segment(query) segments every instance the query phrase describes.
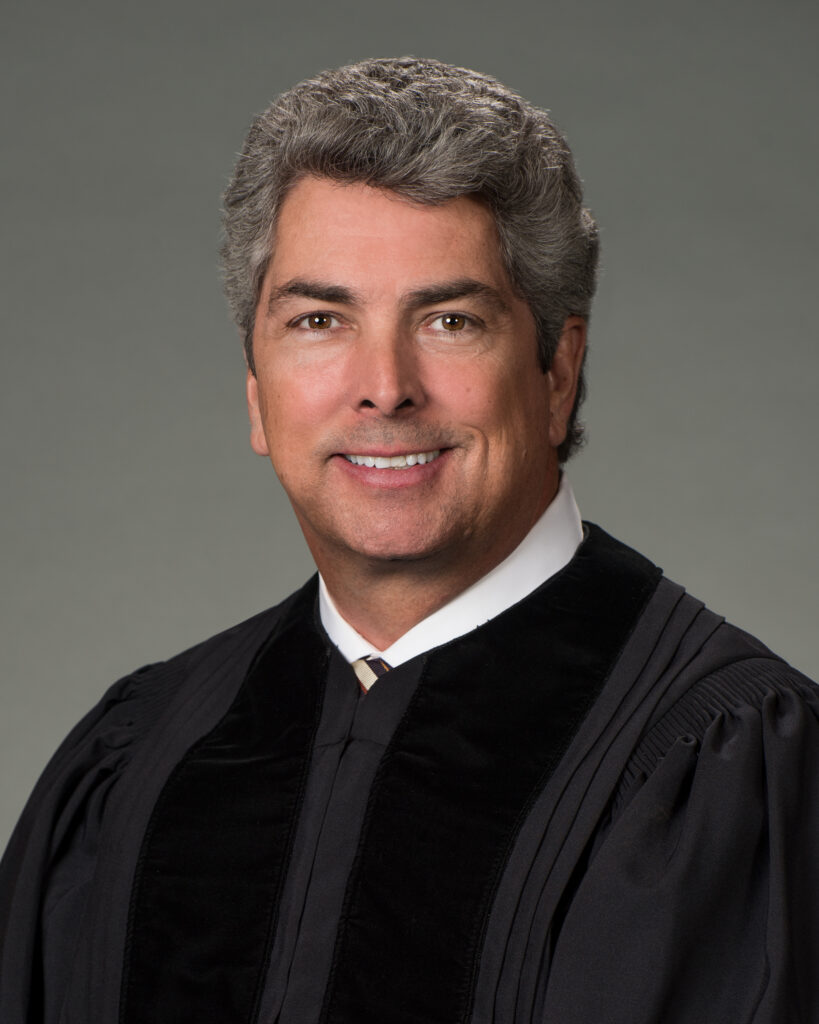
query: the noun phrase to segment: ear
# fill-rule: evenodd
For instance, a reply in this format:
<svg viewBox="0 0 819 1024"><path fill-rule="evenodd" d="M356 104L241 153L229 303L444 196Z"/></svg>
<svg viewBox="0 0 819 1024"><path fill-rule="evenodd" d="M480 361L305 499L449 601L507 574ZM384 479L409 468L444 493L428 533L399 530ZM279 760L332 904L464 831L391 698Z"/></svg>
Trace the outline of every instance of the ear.
<svg viewBox="0 0 819 1024"><path fill-rule="evenodd" d="M262 413L260 408L258 384L256 376L248 368L246 382L246 390L248 410L250 425L250 443L253 450L257 455L269 456L269 451L264 430Z"/></svg>
<svg viewBox="0 0 819 1024"><path fill-rule="evenodd" d="M548 374L550 389L550 431L549 436L551 445L556 448L565 440L568 421L573 409L586 346L587 330L586 321L577 315L566 318Z"/></svg>

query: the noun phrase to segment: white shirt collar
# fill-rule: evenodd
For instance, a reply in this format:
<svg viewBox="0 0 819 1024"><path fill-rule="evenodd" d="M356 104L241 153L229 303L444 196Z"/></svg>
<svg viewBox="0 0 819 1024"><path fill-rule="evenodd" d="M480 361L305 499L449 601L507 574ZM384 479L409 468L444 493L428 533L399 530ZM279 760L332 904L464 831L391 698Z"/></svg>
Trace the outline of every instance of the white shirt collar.
<svg viewBox="0 0 819 1024"><path fill-rule="evenodd" d="M582 523L571 487L563 474L557 495L517 548L490 572L442 607L415 625L385 650L378 651L340 615L331 598L323 578L319 576L319 607L322 624L331 640L349 662L374 654L395 667L426 651L466 634L520 601L566 565L572 558L583 537Z"/></svg>

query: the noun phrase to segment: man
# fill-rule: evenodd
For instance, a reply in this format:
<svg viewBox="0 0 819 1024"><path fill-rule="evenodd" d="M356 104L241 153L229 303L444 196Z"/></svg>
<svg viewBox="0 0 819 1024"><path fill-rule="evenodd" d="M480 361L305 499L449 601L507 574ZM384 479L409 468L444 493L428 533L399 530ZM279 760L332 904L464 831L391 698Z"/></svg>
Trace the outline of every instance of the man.
<svg viewBox="0 0 819 1024"><path fill-rule="evenodd" d="M280 605L176 657L121 680L67 739L36 789L4 860L1 1018L5 1022L451 1022L807 1021L819 1018L816 822L817 691L755 640L726 625L639 555L580 519L562 466L579 440L578 407L598 245L569 151L548 118L492 79L430 60L366 61L301 84L277 100L253 125L225 200L227 292L245 341L252 447L273 461L321 574Z"/></svg>

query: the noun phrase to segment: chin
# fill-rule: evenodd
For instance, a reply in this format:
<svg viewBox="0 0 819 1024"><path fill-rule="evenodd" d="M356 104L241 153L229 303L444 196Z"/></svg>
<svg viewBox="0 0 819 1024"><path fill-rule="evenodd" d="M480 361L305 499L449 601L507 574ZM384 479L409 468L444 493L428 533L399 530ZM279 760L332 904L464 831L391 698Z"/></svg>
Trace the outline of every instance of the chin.
<svg viewBox="0 0 819 1024"><path fill-rule="evenodd" d="M436 536L427 529L409 531L405 533L396 530L393 524L376 533L372 531L363 536L357 533L347 539L348 550L375 562L394 563L418 562L434 558L454 546L454 538L447 536Z"/></svg>
<svg viewBox="0 0 819 1024"><path fill-rule="evenodd" d="M359 511L354 515L312 517L298 516L308 543L318 563L320 552L331 559L335 557L365 559L373 563L390 564L420 562L437 559L443 554L460 549L464 540L463 524L449 520L444 516L409 516L402 521L399 509L394 506L391 511L373 514L373 509Z"/></svg>
<svg viewBox="0 0 819 1024"><path fill-rule="evenodd" d="M370 543L350 545L350 550L356 554L373 562L394 563L405 563L418 562L435 557L441 550L441 546L432 546L428 543L406 544L398 544L393 538L383 543Z"/></svg>

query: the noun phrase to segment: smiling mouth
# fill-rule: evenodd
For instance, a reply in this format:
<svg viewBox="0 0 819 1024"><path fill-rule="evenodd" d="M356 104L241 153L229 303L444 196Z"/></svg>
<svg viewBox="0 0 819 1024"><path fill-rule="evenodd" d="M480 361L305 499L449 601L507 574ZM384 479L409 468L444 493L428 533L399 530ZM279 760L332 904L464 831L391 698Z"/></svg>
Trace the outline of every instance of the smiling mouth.
<svg viewBox="0 0 819 1024"><path fill-rule="evenodd" d="M417 465L423 465L433 461L441 455L441 449L431 451L392 456L378 456L363 454L344 454L344 458L353 464L370 468L383 469L405 469Z"/></svg>

